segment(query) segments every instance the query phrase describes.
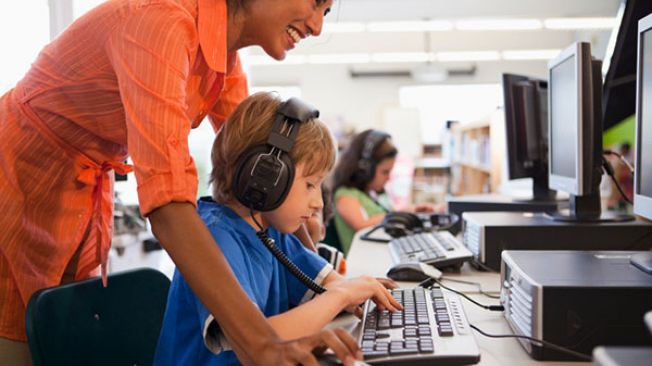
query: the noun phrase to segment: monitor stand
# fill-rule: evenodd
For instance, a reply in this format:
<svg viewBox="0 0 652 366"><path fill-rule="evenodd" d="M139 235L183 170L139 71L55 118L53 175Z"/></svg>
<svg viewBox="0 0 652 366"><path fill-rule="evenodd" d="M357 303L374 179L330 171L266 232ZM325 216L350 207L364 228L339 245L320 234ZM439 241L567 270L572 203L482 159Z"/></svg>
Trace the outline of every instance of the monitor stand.
<svg viewBox="0 0 652 366"><path fill-rule="evenodd" d="M587 223L612 222L622 222L634 220L634 216L630 215L611 212L601 212L600 194L592 194L592 195L580 196L571 195L569 199L569 209L563 211L549 212L545 215L553 220L564 222Z"/></svg>
<svg viewBox="0 0 652 366"><path fill-rule="evenodd" d="M630 261L632 265L633 265L642 271L648 274L652 275L652 252L648 251L649 252L644 252L635 254L630 257ZM648 312L645 319L652 333L652 312Z"/></svg>

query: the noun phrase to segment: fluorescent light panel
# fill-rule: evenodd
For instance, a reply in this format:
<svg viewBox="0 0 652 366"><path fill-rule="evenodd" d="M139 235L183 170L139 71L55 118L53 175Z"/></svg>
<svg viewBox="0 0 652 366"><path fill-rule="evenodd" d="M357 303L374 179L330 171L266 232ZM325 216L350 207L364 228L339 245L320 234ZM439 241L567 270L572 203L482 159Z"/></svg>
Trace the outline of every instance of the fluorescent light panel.
<svg viewBox="0 0 652 366"><path fill-rule="evenodd" d="M616 17L580 17L576 18L551 18L543 20L530 18L496 19L464 19L453 22L448 20L413 21L391 21L363 23L359 22L330 22L324 23L324 33L357 33L365 31L374 32L414 32L437 31L450 31L455 29L463 31L518 30L527 30L554 29L562 30L585 29L612 29L616 23Z"/></svg>
<svg viewBox="0 0 652 366"><path fill-rule="evenodd" d="M437 60L442 61L496 61L500 59L500 55L498 51L464 51L462 52L441 52L437 53Z"/></svg>
<svg viewBox="0 0 652 366"><path fill-rule="evenodd" d="M543 28L543 23L537 19L479 19L475 20L460 20L455 23L455 28L459 30L470 31L479 31L502 30L537 30Z"/></svg>
<svg viewBox="0 0 652 366"><path fill-rule="evenodd" d="M392 21L390 22L371 22L367 24L367 30L371 32L413 32L436 31L448 31L453 29L453 24L449 21Z"/></svg>
<svg viewBox="0 0 652 366"><path fill-rule="evenodd" d="M558 49L543 49L539 50L507 50L502 52L502 59L507 60L549 60L555 57L559 54L560 50Z"/></svg>
<svg viewBox="0 0 652 366"><path fill-rule="evenodd" d="M544 20L544 26L549 29L567 30L578 29L612 29L616 23L616 18L611 17L607 18L552 18Z"/></svg>
<svg viewBox="0 0 652 366"><path fill-rule="evenodd" d="M371 55L371 61L375 63L390 63L413 62L425 62L434 60L434 53L416 52L395 52L393 53L375 53Z"/></svg>
<svg viewBox="0 0 652 366"><path fill-rule="evenodd" d="M330 23L324 23L322 32L327 33L357 33L366 31L366 26L364 23L356 22L334 22Z"/></svg>

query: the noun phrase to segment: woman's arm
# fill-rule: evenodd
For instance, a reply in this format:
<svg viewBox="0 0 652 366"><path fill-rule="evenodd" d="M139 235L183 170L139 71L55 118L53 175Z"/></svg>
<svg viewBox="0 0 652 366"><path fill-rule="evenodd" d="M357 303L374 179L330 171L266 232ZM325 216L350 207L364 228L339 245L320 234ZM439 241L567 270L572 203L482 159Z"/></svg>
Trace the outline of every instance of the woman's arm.
<svg viewBox="0 0 652 366"><path fill-rule="evenodd" d="M194 292L217 320L241 362L247 365L292 365L300 363L307 365L319 365L312 354L313 347L327 345L336 350L336 354L343 360L347 357L359 356L355 345L351 345L351 338L340 332L322 332L296 341L286 341L281 339L241 288L222 253L192 204L172 202L153 211L149 216L154 234L169 254ZM352 358L345 363L352 364Z"/></svg>
<svg viewBox="0 0 652 366"><path fill-rule="evenodd" d="M369 217L360 203L356 198L350 196L342 195L336 199L336 209L338 213L342 218L354 231L358 231L364 228L381 223L385 216L385 213L380 213Z"/></svg>

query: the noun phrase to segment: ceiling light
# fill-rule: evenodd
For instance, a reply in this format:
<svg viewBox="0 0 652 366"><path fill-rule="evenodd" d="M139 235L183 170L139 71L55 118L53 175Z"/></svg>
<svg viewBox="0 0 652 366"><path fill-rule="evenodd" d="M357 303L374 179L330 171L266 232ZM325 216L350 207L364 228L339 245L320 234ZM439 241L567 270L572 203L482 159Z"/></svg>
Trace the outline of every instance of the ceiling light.
<svg viewBox="0 0 652 366"><path fill-rule="evenodd" d="M323 33L356 33L363 32L367 29L364 23L356 22L334 22L330 23L323 23Z"/></svg>
<svg viewBox="0 0 652 366"><path fill-rule="evenodd" d="M552 59L558 55L560 51L559 49L542 49L538 50L507 50L502 52L502 58L505 60L548 60Z"/></svg>
<svg viewBox="0 0 652 366"><path fill-rule="evenodd" d="M574 29L612 29L616 23L616 18L611 17L609 18L551 18L544 20L544 26L549 29L571 30Z"/></svg>
<svg viewBox="0 0 652 366"><path fill-rule="evenodd" d="M375 53L371 55L371 61L377 63L390 63L413 62L424 62L431 61L434 56L432 53L420 52L396 52L392 53Z"/></svg>
<svg viewBox="0 0 652 366"><path fill-rule="evenodd" d="M367 24L367 30L371 32L413 32L436 31L446 31L454 29L451 21L393 21L391 22L372 22Z"/></svg>
<svg viewBox="0 0 652 366"><path fill-rule="evenodd" d="M413 68L410 72L414 80L421 82L428 82L428 83L444 81L448 76L448 71L440 65L429 63L420 65Z"/></svg>
<svg viewBox="0 0 652 366"><path fill-rule="evenodd" d="M500 59L499 51L463 51L461 52L439 52L436 56L438 61L495 61Z"/></svg>
<svg viewBox="0 0 652 366"><path fill-rule="evenodd" d="M365 63L369 63L371 59L369 54L363 53L354 53L352 54L316 54L308 56L308 63L315 64L348 64Z"/></svg>
<svg viewBox="0 0 652 366"><path fill-rule="evenodd" d="M455 25L456 29L468 31L505 30L533 30L542 29L543 25L541 21L537 19L488 19L484 20L479 19L475 20L463 20L457 21Z"/></svg>

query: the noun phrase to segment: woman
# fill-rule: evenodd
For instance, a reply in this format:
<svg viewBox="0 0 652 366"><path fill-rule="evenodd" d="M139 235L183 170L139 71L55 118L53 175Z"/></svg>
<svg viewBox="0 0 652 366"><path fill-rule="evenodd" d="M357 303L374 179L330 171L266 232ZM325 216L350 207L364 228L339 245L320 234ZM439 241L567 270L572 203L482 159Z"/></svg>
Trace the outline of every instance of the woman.
<svg viewBox="0 0 652 366"><path fill-rule="evenodd" d="M125 173L131 168L121 163L129 154L134 162L141 212L150 219L153 231L198 296L217 319L241 361L246 364L317 364L310 350L326 343L344 360L358 350L350 336L340 332L326 332L296 341L282 341L244 294L195 209L197 174L187 146L188 133L208 115L216 131L235 106L247 95L246 81L236 50L255 44L278 61L304 37L320 34L324 15L328 13L333 0L115 0L102 4L76 21L49 45L45 47L24 78L0 100L0 213L0 330L0 364L30 363L23 329L26 302L36 290L90 277L99 265L103 278L111 237L113 172Z"/></svg>
<svg viewBox="0 0 652 366"><path fill-rule="evenodd" d="M354 234L361 229L381 223L387 212L392 210L391 204L385 192L384 188L390 177L398 151L391 141L391 136L385 132L377 130L366 130L355 136L348 147L342 154L333 173L333 185L335 205L335 225L345 256L349 252ZM414 206L406 207L405 211L433 211L433 206L429 204L422 204Z"/></svg>

